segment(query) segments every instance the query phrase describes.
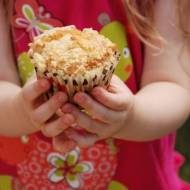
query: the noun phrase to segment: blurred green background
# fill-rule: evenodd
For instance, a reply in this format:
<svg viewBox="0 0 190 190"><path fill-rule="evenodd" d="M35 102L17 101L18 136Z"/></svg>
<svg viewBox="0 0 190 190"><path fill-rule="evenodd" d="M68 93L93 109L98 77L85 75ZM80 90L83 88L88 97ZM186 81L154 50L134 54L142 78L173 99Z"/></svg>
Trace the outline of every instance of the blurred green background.
<svg viewBox="0 0 190 190"><path fill-rule="evenodd" d="M180 176L185 180L190 182L190 117L186 123L185 123L183 127L178 130L177 135L176 149L182 153L185 156L186 160L183 166L181 167L180 172Z"/></svg>

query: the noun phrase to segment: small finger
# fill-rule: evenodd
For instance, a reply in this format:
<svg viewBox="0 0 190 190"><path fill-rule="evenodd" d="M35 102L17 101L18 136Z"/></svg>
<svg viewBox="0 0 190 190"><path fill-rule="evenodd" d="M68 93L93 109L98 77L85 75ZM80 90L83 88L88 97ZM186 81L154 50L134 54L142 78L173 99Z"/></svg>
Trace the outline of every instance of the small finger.
<svg viewBox="0 0 190 190"><path fill-rule="evenodd" d="M102 121L106 123L117 123L118 121L118 116L119 112L117 112L108 108L96 101L88 95L84 93L78 92L74 97L74 101L87 111L91 115L95 118Z"/></svg>
<svg viewBox="0 0 190 190"><path fill-rule="evenodd" d="M31 115L31 119L36 123L38 124L42 124L44 123L51 118L62 105L67 101L67 97L65 93L61 92L57 92L55 95L46 102L41 105L36 109L35 109Z"/></svg>
<svg viewBox="0 0 190 190"><path fill-rule="evenodd" d="M80 133L77 131L73 129L74 130L70 130L69 133L66 133L67 136L71 139L75 141L79 147L83 148L87 148L93 146L99 139L97 135L90 133L86 133L84 134Z"/></svg>
<svg viewBox="0 0 190 190"><path fill-rule="evenodd" d="M72 113L75 118L76 123L82 128L86 130L91 133L97 134L100 137L106 138L109 132L109 128L108 125L97 120L93 119L88 115L83 112L82 112L77 108L73 105L71 104L67 104L63 106L62 110L66 113Z"/></svg>
<svg viewBox="0 0 190 190"><path fill-rule="evenodd" d="M39 97L44 93L50 88L50 83L45 79L40 79L42 80L38 80L30 84L23 87L23 96L26 101L31 102L38 98Z"/></svg>
<svg viewBox="0 0 190 190"><path fill-rule="evenodd" d="M53 146L55 150L60 151L58 152L66 153L70 151L75 148L77 144L76 143L75 141L69 139L65 133L61 133L60 135L54 137L52 143L53 141Z"/></svg>
<svg viewBox="0 0 190 190"><path fill-rule="evenodd" d="M49 123L48 123L41 128L43 134L48 137L54 137L60 134L61 133L73 124L75 121L74 117L70 114L66 114L62 116L57 119L56 120Z"/></svg>
<svg viewBox="0 0 190 190"><path fill-rule="evenodd" d="M99 102L105 106L109 108L117 111L121 111L125 110L127 106L126 107L127 103L127 97L126 99L127 94L126 93L124 94L120 94L122 93L118 94L112 93L103 88L99 87L97 87L93 89L91 93L94 98Z"/></svg>
<svg viewBox="0 0 190 190"><path fill-rule="evenodd" d="M114 75L113 74L112 80L111 78L110 84L108 88L108 92L109 91L113 93L124 93L126 90L127 89L129 90L126 85L118 76Z"/></svg>

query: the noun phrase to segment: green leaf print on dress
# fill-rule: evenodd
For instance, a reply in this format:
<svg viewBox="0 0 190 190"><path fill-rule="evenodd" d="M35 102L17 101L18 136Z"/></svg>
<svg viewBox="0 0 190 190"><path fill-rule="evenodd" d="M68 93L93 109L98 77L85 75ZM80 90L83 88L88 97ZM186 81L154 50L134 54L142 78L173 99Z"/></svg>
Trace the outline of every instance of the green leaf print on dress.
<svg viewBox="0 0 190 190"><path fill-rule="evenodd" d="M12 177L8 176L0 176L0 190L12 190Z"/></svg>
<svg viewBox="0 0 190 190"><path fill-rule="evenodd" d="M15 177L7 175L0 175L0 190L27 190L25 188L23 189L21 186L19 181L17 177Z"/></svg>
<svg viewBox="0 0 190 190"><path fill-rule="evenodd" d="M30 59L27 53L25 52L21 53L18 57L18 67L21 80L23 85L24 85L29 78L33 75L34 71L34 67L30 60Z"/></svg>
<svg viewBox="0 0 190 190"><path fill-rule="evenodd" d="M116 68L115 73L118 76L124 81L126 81L130 76L131 75L133 66L132 65L132 60L128 46L127 39L126 35L125 28L121 23L117 21L114 21L107 24L100 30L100 33L104 35L105 37L109 38L112 42L116 43L119 49L121 54L120 61Z"/></svg>
<svg viewBox="0 0 190 190"><path fill-rule="evenodd" d="M128 188L127 188L123 185L120 183L116 181L113 181L109 184L108 189L109 190L128 190Z"/></svg>

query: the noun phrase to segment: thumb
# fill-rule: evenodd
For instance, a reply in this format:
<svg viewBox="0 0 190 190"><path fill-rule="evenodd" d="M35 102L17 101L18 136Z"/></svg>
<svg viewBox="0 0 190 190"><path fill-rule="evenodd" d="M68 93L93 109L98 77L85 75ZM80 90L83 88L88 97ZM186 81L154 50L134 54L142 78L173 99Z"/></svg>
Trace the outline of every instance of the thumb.
<svg viewBox="0 0 190 190"><path fill-rule="evenodd" d="M121 111L122 111L127 108L126 107L131 99L132 94L131 92L123 82L118 77L114 76L113 77L109 87L108 86L108 90L105 89L101 87L97 87L92 90L92 96L99 102L105 106L114 110Z"/></svg>

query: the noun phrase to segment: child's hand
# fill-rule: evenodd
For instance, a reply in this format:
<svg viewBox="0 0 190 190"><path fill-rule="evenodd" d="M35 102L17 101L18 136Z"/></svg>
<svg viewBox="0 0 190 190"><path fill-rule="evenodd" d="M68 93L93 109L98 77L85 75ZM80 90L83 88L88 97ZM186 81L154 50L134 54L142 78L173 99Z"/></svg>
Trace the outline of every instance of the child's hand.
<svg viewBox="0 0 190 190"><path fill-rule="evenodd" d="M37 130L41 129L44 135L49 137L53 137L59 134L74 122L74 118L71 115L67 114L64 115L59 117L55 117L55 114L60 107L67 101L67 97L65 93L61 92L57 92L54 96L47 101L44 101L43 96L43 95L50 87L50 85L48 81L44 79L36 81L35 81L29 84L25 85L21 91L20 92L17 98L17 103L18 109L23 115L23 119L27 119L30 130L32 130L28 132L33 132ZM37 128L34 127L36 126Z"/></svg>
<svg viewBox="0 0 190 190"><path fill-rule="evenodd" d="M127 120L130 118L132 107L133 109L134 97L130 91L122 81L118 77L114 76L108 89L108 91L102 88L97 87L92 90L92 94L93 98L88 95L84 93L77 93L74 97L74 101L78 104L88 112L88 114L81 111L75 106L71 104L65 104L62 109L64 113L71 113L75 117L76 121L79 126L92 134L87 136L81 135L74 130L69 133L69 137L73 139L81 146L87 146L92 144L92 142L103 139L111 137L117 137L117 133L123 128L126 127Z"/></svg>

